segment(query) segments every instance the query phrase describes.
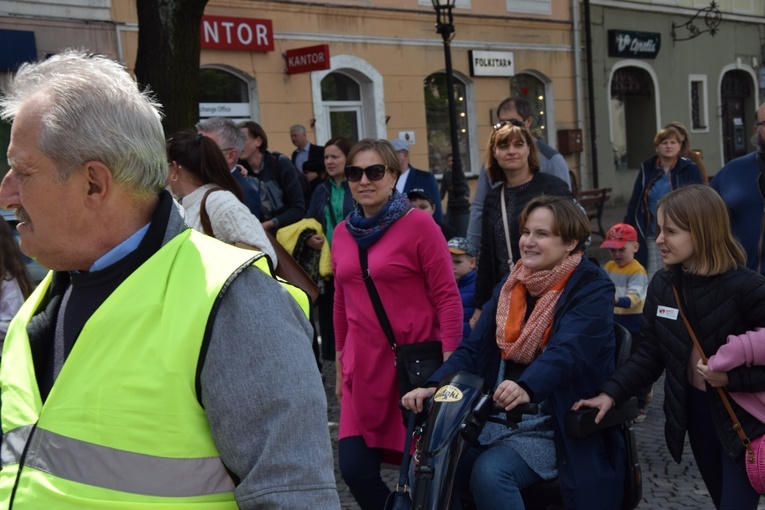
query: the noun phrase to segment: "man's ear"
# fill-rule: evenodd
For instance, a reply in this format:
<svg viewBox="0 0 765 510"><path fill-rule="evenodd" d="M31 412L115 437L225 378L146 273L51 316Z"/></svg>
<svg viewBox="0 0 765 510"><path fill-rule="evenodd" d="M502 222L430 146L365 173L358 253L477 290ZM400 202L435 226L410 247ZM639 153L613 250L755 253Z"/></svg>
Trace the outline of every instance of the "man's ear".
<svg viewBox="0 0 765 510"><path fill-rule="evenodd" d="M524 122L526 128L530 130L533 123L533 116L529 116Z"/></svg>
<svg viewBox="0 0 765 510"><path fill-rule="evenodd" d="M639 244L638 242L634 242L634 253L637 253L639 250Z"/></svg>
<svg viewBox="0 0 765 510"><path fill-rule="evenodd" d="M101 162L93 161L85 163L84 173L88 188L86 200L88 205L94 208L100 207L107 201L110 195L112 187L114 184L111 170Z"/></svg>

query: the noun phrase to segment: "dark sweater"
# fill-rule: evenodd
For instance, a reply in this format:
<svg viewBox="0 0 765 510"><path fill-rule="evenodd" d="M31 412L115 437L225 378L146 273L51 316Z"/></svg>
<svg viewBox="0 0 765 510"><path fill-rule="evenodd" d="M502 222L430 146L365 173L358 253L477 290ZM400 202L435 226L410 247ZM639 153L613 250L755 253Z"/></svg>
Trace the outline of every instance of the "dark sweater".
<svg viewBox="0 0 765 510"><path fill-rule="evenodd" d="M490 299L494 288L509 271L509 266L502 261L507 259L506 241L497 237L497 232L503 230L501 211L501 193L505 190L505 186L499 186L490 190L485 199L482 221L482 231L476 282L475 299L476 308L482 309L482 305ZM523 209L531 199L543 194L562 196L573 198L567 184L557 177L547 174L537 172L529 182L516 187L515 201L513 204L507 203L508 213L508 224L514 264L520 257L518 244L520 237L519 216Z"/></svg>
<svg viewBox="0 0 765 510"><path fill-rule="evenodd" d="M669 270L660 270L650 283L644 311L640 337L634 353L602 386L601 390L612 396L618 405L658 379L666 368L664 412L666 416L665 437L669 449L675 461L680 462L687 428L686 416L687 368L693 343L682 320L656 316L658 307L678 308L672 290L673 284L684 301L684 311L707 356L713 355L721 345L726 343L728 335L737 335L765 325L765 277L742 266L720 275L705 277L685 274L676 266ZM741 454L743 446L732 426L731 420L717 392L707 384L707 396L712 412L715 428L722 444L734 458ZM727 390L737 392L755 392L765 390L765 366L741 366L728 372L729 383ZM765 434L765 425L745 411L733 399L729 400L745 432L752 438Z"/></svg>

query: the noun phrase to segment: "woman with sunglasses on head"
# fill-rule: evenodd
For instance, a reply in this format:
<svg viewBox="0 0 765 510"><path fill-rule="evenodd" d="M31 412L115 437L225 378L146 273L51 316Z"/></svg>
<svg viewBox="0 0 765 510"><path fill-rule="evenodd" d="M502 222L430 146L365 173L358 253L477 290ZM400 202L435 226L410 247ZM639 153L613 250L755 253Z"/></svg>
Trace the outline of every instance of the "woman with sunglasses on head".
<svg viewBox="0 0 765 510"><path fill-rule="evenodd" d="M406 431L402 423L394 363L395 355L381 326L362 276L360 250L367 250L369 272L391 325L397 346L432 340L441 340L445 357L457 347L462 336L462 304L453 273L450 253L439 227L427 213L412 208L409 200L394 189L401 170L397 155L389 141L366 139L357 143L348 154L345 175L356 206L349 216L334 229L332 252L332 266L335 277L335 303L334 318L337 365L336 394L341 404L339 432L339 463L341 474L362 510L378 510L382 508L391 490L380 477L380 462L400 462Z"/></svg>
<svg viewBox="0 0 765 510"><path fill-rule="evenodd" d="M257 249L269 256L275 268L277 260L275 252L261 224L242 201L243 191L232 175L218 145L210 138L190 130L184 130L177 133L167 141L168 173L168 188L176 199L183 207L185 223L198 231L230 244L240 243Z"/></svg>
<svg viewBox="0 0 765 510"><path fill-rule="evenodd" d="M470 321L471 327L475 327L483 305L491 298L494 288L520 258L519 245L519 217L522 210L531 199L543 194L569 197L574 200L567 184L560 178L541 172L537 147L532 135L521 121L510 120L495 125L487 145L485 165L492 182L505 183L490 190L485 199L482 220L482 231L475 294L476 311Z"/></svg>
<svg viewBox="0 0 765 510"><path fill-rule="evenodd" d="M619 405L665 374L665 441L672 456L679 464L683 453L686 434L695 460L716 509L731 510L756 510L761 497L750 484L745 467L747 453L717 388L722 388L743 431L751 441L765 434L765 424L730 397L729 392L753 393L765 390L765 366L752 364L717 372L711 370L706 361L728 342L729 335L740 335L765 325L765 277L745 267L746 255L731 231L727 207L719 195L707 185L692 184L670 192L659 201L657 208L657 242L664 266L650 282L644 309L640 337L634 353L599 388L599 395L576 403L574 408L589 407L598 408L597 422L613 405ZM699 352L693 337L697 339L703 352Z"/></svg>

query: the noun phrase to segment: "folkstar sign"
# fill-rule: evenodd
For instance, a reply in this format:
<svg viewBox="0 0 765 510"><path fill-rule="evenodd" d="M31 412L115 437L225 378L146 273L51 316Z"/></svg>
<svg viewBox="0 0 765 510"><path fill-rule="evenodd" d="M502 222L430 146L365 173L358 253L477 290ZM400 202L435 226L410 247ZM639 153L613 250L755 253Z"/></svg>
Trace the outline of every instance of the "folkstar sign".
<svg viewBox="0 0 765 510"><path fill-rule="evenodd" d="M325 44L288 50L285 54L286 62L286 70L287 74L293 74L313 71L330 69L330 58L329 45Z"/></svg>
<svg viewBox="0 0 765 510"><path fill-rule="evenodd" d="M273 29L271 20L217 16L203 16L201 28L201 48L242 51L274 51Z"/></svg>

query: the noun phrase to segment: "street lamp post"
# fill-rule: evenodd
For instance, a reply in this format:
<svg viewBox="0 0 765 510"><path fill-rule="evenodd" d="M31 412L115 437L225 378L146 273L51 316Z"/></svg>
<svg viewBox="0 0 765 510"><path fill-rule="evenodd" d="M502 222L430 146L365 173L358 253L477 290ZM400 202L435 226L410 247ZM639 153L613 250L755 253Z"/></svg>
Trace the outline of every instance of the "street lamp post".
<svg viewBox="0 0 765 510"><path fill-rule="evenodd" d="M457 116L454 92L454 80L451 59L450 43L454 33L453 17L452 12L456 0L431 0L437 14L436 31L443 37L450 130L450 134L452 150L452 159L451 182L449 188L449 195L447 203L447 222L454 228L458 235L462 236L466 234L469 218L469 190L463 171L459 148L457 125Z"/></svg>

